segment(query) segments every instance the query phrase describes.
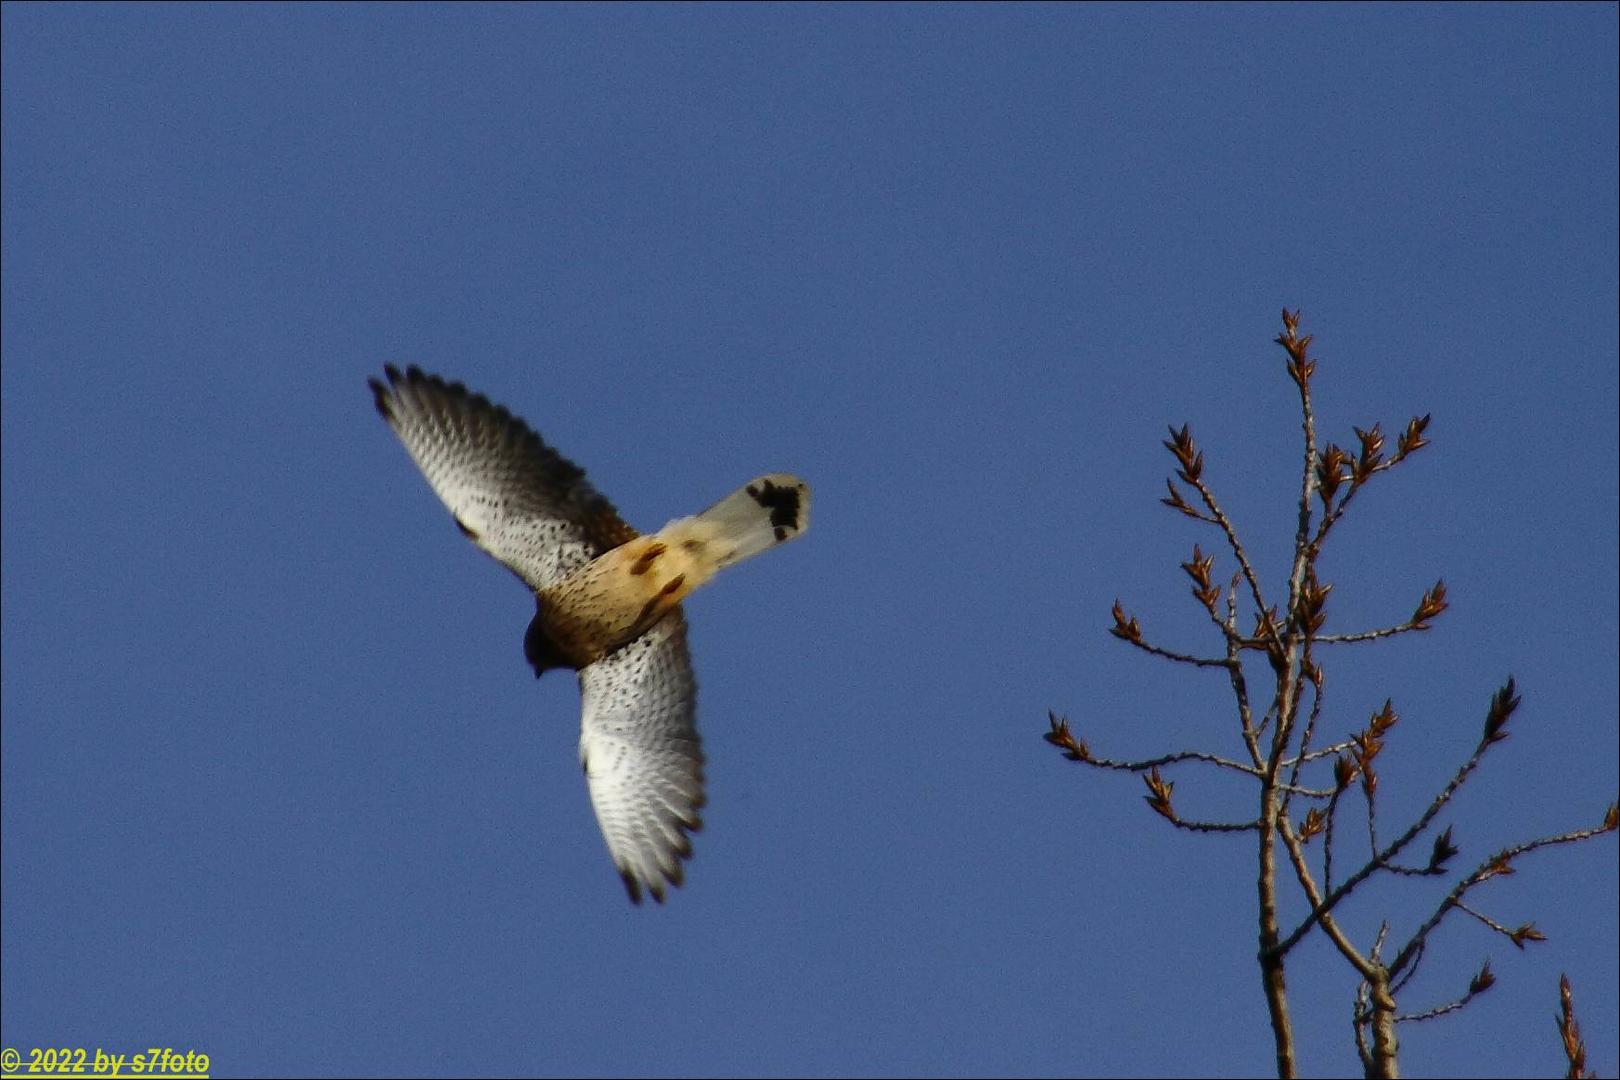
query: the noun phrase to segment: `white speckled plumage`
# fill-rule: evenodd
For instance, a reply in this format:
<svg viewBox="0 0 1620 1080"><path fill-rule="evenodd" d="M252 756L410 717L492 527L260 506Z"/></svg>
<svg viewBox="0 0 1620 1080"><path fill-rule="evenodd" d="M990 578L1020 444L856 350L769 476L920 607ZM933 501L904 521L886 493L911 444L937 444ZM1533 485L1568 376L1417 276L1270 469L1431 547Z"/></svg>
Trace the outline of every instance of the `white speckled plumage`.
<svg viewBox="0 0 1620 1080"><path fill-rule="evenodd" d="M720 569L797 536L808 524L809 489L785 473L761 477L693 518L680 518L652 537L641 537L585 479L583 471L550 448L518 418L483 397L413 367L402 373L388 366L385 381L370 380L376 406L469 539L518 575L537 596L537 612L524 648L538 675L553 666L578 669L582 708L580 751L592 802L607 845L631 899L639 904L644 892L663 902L666 886L679 886L705 799L702 746L695 725L695 690L680 599Z"/></svg>
<svg viewBox="0 0 1620 1080"><path fill-rule="evenodd" d="M580 754L597 818L630 897L638 902L643 887L661 902L665 883L678 886L683 878L681 862L692 853L687 833L702 828L698 811L704 804L704 757L695 725L695 682L686 646L684 617L678 607L630 644L580 670L582 717Z"/></svg>

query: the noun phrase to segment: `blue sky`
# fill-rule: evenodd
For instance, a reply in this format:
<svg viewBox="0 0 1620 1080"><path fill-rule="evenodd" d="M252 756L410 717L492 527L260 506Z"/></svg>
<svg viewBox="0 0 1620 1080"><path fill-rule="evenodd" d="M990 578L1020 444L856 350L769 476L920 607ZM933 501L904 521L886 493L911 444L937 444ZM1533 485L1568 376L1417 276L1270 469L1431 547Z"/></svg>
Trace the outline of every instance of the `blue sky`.
<svg viewBox="0 0 1620 1080"><path fill-rule="evenodd" d="M90 6L4 5L2 1045L203 1049L217 1075L1264 1074L1272 1060L1254 955L1253 857L1246 842L1178 834L1145 809L1138 781L1068 766L1039 738L1054 707L1103 753L1239 748L1223 680L1135 655L1105 633L1116 596L1167 646L1213 648L1177 563L1215 538L1161 508L1164 424L1189 422L1265 580L1278 582L1290 535L1298 421L1275 336L1281 307L1302 307L1322 361L1316 389L1325 433L1432 412L1434 445L1358 499L1324 560L1340 631L1396 622L1443 575L1454 607L1430 634L1332 656L1326 730L1343 735L1391 696L1402 716L1382 768L1382 819L1407 819L1468 752L1492 690L1511 672L1525 695L1510 738L1447 814L1468 867L1502 844L1594 822L1617 791L1616 7ZM576 762L577 689L563 674L534 681L520 651L533 601L459 533L372 409L365 378L408 362L468 383L524 417L646 530L706 505L760 471L793 470L815 486L815 520L804 540L733 571L688 603L712 796L687 883L663 908L631 908L603 851ZM1556 977L1569 972L1596 1068L1620 1063L1615 840L1540 855L1475 897L1504 924L1534 920L1550 939L1522 954L1469 920L1447 922L1402 1007L1439 1005L1489 956L1501 982L1462 1015L1402 1030L1408 1075L1557 1074ZM1351 972L1317 939L1289 969L1304 1069L1350 1075ZM1364 944L1383 918L1409 929L1438 899L1434 883L1398 880L1357 896L1344 920ZM1244 790L1194 772L1173 775L1182 812L1241 816Z"/></svg>

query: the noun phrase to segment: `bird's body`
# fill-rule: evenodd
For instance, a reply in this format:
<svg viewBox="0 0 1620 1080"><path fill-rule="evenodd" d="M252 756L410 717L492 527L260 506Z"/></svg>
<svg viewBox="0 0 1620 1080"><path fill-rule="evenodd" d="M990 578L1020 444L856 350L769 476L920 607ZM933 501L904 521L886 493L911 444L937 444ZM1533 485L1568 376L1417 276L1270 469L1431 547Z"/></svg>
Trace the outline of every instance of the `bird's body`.
<svg viewBox="0 0 1620 1080"><path fill-rule="evenodd" d="M575 668L584 667L637 638L722 569L794 536L808 524L808 489L793 476L774 474L759 478L700 515L674 520L654 535L638 537L608 551L539 593L536 618L551 646ZM791 525L776 524L773 519L787 520Z"/></svg>
<svg viewBox="0 0 1620 1080"><path fill-rule="evenodd" d="M654 535L641 536L585 481L583 471L553 451L519 419L463 387L413 369L386 368L387 383L371 380L375 403L467 537L518 575L536 595L537 610L524 639L524 651L537 676L555 667L578 670L582 697L581 756L600 825L630 896L639 903L643 887L661 902L665 884L680 885L704 797L702 745L695 729L695 685L686 644L682 600L721 569L795 537L808 526L809 489L786 473L761 476L700 514L674 521Z"/></svg>

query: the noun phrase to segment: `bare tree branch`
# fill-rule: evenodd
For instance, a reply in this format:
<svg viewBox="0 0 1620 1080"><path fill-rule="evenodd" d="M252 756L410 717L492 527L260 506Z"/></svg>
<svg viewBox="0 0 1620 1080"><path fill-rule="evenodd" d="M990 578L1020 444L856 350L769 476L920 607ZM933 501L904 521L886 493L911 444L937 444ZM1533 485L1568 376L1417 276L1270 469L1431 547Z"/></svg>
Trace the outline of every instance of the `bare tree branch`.
<svg viewBox="0 0 1620 1080"><path fill-rule="evenodd" d="M1258 611L1263 612L1267 610L1259 580L1248 558L1247 553L1229 519L1202 478L1203 456L1191 438L1189 427L1185 423L1179 431L1171 427L1171 438L1163 443L1178 459L1182 469L1178 474L1182 480L1197 491L1210 517L1222 531L1248 585ZM1271 636L1281 648L1273 626Z"/></svg>
<svg viewBox="0 0 1620 1080"><path fill-rule="evenodd" d="M1521 949L1543 937L1531 921L1511 928L1463 902L1469 891L1493 877L1512 873L1516 858L1544 847L1578 842L1620 828L1620 809L1610 805L1600 826L1529 841L1497 853L1459 881L1389 963L1384 960L1390 925L1385 921L1369 951L1360 950L1334 917L1338 904L1378 874L1422 879L1443 876L1458 851L1451 826L1434 835L1426 864L1408 851L1475 772L1488 749L1508 737L1507 724L1520 703L1512 678L1493 694L1478 741L1447 783L1393 841L1380 843L1379 758L1399 717L1388 699L1360 730L1325 747L1313 746L1324 724L1332 724L1324 691L1326 680L1317 646L1371 642L1425 631L1449 607L1443 579L1425 592L1406 621L1361 632L1323 633L1333 586L1320 577L1319 557L1330 534L1370 481L1427 445L1428 415L1411 418L1388 457L1382 425L1354 429L1356 450L1330 442L1319 448L1312 380L1319 361L1310 356L1311 336L1299 333L1299 313L1285 310L1279 343L1288 355L1287 372L1298 390L1303 467L1296 490L1297 512L1283 610L1269 606L1246 546L1204 478L1205 458L1185 423L1163 442L1178 463L1161 502L1182 515L1220 529L1238 566L1227 582L1216 584L1214 558L1197 544L1180 568L1192 582L1191 592L1221 637L1221 656L1203 656L1163 648L1145 640L1139 621L1115 601L1109 633L1137 649L1181 665L1227 670L1247 763L1216 752L1187 750L1134 760L1100 758L1051 711L1045 738L1074 762L1142 777L1149 808L1178 828L1191 832L1256 834L1258 960L1280 1077L1293 1077L1298 1067L1285 973L1291 951L1318 927L1359 978L1351 1020L1357 1052L1369 1077L1398 1077L1398 1025L1427 1022L1457 1012L1495 983L1488 961L1458 998L1422 1011L1400 1013L1395 1002L1423 963L1431 933L1451 911L1461 911ZM1174 805L1170 770L1199 764L1253 779L1258 797L1255 819L1230 822L1183 818ZM1338 818L1351 784L1359 784L1364 801L1369 854L1346 878L1334 881ZM1309 910L1286 936L1280 927L1279 845ZM1560 1028L1574 1076L1584 1075L1585 1057L1565 983ZM1264 653L1272 677L1251 692L1250 677L1261 670L1244 662L1249 652ZM1238 631L1241 591L1254 605L1252 633ZM1321 880L1316 879L1306 846L1322 836ZM1295 797L1313 801L1297 824L1291 814Z"/></svg>
<svg viewBox="0 0 1620 1080"><path fill-rule="evenodd" d="M1153 645L1143 638L1138 620L1133 617L1127 617L1120 603L1117 599L1111 609L1115 624L1108 630L1114 636L1148 653L1177 662L1200 667L1229 667L1234 660L1228 658L1204 658L1176 652Z"/></svg>
<svg viewBox="0 0 1620 1080"><path fill-rule="evenodd" d="M1165 765L1191 761L1200 762L1237 771L1252 776L1259 775L1256 768L1210 753L1199 751L1188 751L1173 753L1139 761L1121 761L1095 757L1085 740L1076 740L1072 733L1067 717L1060 718L1049 709L1050 731L1043 737L1050 743L1068 752L1069 759L1099 768L1135 772L1142 772Z"/></svg>
<svg viewBox="0 0 1620 1080"><path fill-rule="evenodd" d="M1518 704L1512 694L1513 682L1512 678L1493 698L1492 708L1487 717L1487 736L1481 739L1465 763L1413 824L1383 851L1376 851L1373 857L1323 900L1319 908L1313 901L1313 910L1300 925L1280 943L1279 948L1285 952L1293 947L1322 915L1331 910L1363 881L1390 862L1414 839L1423 831L1477 767L1484 752L1496 739L1491 737L1490 718L1496 716L1504 693L1513 702L1507 713ZM1399 959L1391 970L1399 971Z"/></svg>
<svg viewBox="0 0 1620 1080"><path fill-rule="evenodd" d="M1340 644L1364 642L1384 639L1408 632L1428 629L1428 627L1408 622L1400 625L1356 633L1318 636L1313 640L1323 644Z"/></svg>
<svg viewBox="0 0 1620 1080"><path fill-rule="evenodd" d="M1512 863L1521 856L1543 848L1578 842L1616 830L1612 808L1600 825L1593 827L1535 839L1503 850L1485 860L1469 874L1459 881L1403 947L1392 964L1391 970L1397 972L1414 959L1414 955L1423 945L1427 937L1452 909L1461 908L1514 940L1515 934L1525 930L1524 926L1515 931L1492 923L1460 904L1461 898L1478 885L1494 877L1515 873ZM1524 940L1536 940L1533 924L1524 924L1530 931L1513 942L1522 949Z"/></svg>

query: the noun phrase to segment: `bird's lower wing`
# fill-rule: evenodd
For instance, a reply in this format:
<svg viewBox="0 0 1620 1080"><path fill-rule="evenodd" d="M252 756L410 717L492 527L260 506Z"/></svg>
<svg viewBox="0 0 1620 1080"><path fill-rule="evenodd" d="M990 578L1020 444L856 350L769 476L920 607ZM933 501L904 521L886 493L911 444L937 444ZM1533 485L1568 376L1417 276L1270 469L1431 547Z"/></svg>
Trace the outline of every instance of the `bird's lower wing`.
<svg viewBox="0 0 1620 1080"><path fill-rule="evenodd" d="M682 861L692 854L688 834L701 828L699 811L704 804L704 759L695 723L695 682L690 664L683 613L677 608L633 642L579 671L582 702L581 758L597 818L609 849L632 901L640 903L643 889L662 903L666 886L679 886L683 879Z"/></svg>

